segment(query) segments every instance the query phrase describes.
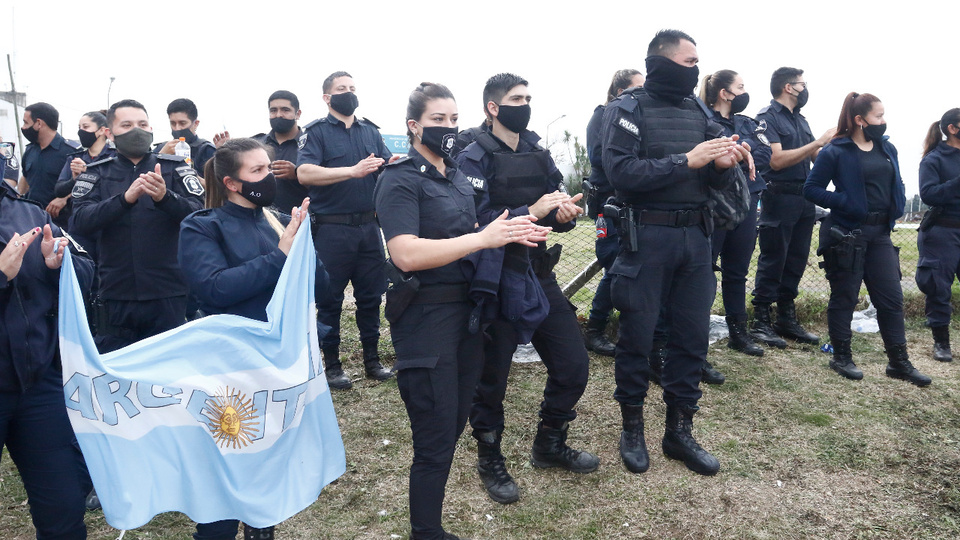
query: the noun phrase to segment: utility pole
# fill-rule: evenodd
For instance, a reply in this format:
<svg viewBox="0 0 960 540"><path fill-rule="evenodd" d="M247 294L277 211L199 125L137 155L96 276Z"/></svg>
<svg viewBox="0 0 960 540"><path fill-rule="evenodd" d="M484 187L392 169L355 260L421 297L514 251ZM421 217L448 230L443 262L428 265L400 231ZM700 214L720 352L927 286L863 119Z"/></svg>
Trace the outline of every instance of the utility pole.
<svg viewBox="0 0 960 540"><path fill-rule="evenodd" d="M16 125L20 120L20 115L17 102L17 95L14 78L12 70L11 54L7 54L7 58L8 68L11 85L11 95L13 96L14 116L14 121ZM22 133L20 129L17 129L17 135L19 144L20 158L21 164L24 149Z"/></svg>

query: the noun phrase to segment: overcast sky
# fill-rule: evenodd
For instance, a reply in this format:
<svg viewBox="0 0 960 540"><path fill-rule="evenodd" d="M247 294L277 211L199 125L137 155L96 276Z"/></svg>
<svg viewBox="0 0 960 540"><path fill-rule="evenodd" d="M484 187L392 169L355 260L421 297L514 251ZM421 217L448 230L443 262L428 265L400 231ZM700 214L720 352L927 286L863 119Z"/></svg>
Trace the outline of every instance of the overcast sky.
<svg viewBox="0 0 960 540"><path fill-rule="evenodd" d="M47 101L59 109L64 133L74 139L78 117L88 110L106 108L110 77L115 77L109 100L132 98L145 103L160 141L170 137L164 108L173 98L189 97L199 105L200 135L208 139L225 127L236 137L269 130L266 99L273 90L288 89L301 97L301 125L328 113L321 97L321 81L332 71L345 70L354 75L360 104L357 114L373 120L385 134L403 134L407 95L421 80L446 84L458 98L462 129L482 122L481 90L488 76L506 70L529 79L533 111L531 128L546 138L548 123L566 114L549 127L551 142L567 130L581 138L594 107L603 100L614 70L630 67L644 71L645 49L658 28L678 28L692 35L698 43L701 75L728 67L742 74L752 99L745 113L753 115L770 101L769 82L772 70L784 65L804 69L811 96L803 112L817 136L836 123L843 97L850 91L875 93L885 104L889 136L900 152L901 169L908 195L917 192L917 169L925 130L949 108L960 106L960 71L957 67L957 24L960 6L957 1L852 3L820 0L769 3L736 1L688 2L440 2L286 1L181 2L0 0L0 53L12 54L17 90L26 92L28 102ZM0 89L11 89L4 68ZM554 145L553 152L560 162L564 148ZM190 10L185 17L176 12L181 4Z"/></svg>

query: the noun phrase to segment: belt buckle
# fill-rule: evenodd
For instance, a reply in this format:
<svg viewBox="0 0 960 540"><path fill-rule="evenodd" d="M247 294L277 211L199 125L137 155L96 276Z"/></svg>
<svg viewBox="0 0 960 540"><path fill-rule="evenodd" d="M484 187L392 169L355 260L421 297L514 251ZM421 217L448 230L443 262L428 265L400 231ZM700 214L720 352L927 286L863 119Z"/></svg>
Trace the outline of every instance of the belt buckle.
<svg viewBox="0 0 960 540"><path fill-rule="evenodd" d="M690 222L690 216L692 212L689 210L678 210L675 215L675 227L685 227L689 226Z"/></svg>

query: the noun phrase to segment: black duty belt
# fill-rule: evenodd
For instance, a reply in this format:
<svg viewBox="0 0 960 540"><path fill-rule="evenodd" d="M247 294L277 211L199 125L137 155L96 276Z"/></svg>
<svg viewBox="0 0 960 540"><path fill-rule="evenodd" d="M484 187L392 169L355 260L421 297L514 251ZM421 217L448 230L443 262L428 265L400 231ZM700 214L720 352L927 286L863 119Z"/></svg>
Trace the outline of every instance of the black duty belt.
<svg viewBox="0 0 960 540"><path fill-rule="evenodd" d="M866 226L885 225L889 223L889 214L885 210L880 212L872 212L868 213L867 217L863 220L861 224Z"/></svg>
<svg viewBox="0 0 960 540"><path fill-rule="evenodd" d="M469 284L449 284L427 285L421 286L415 297L412 299L411 304L437 304L463 302L469 300Z"/></svg>
<svg viewBox="0 0 960 540"><path fill-rule="evenodd" d="M935 221L934 225L936 226L950 228L956 228L960 229L960 219L950 218L941 216Z"/></svg>
<svg viewBox="0 0 960 540"><path fill-rule="evenodd" d="M358 226L372 222L376 220L376 211L367 211L369 212L342 214L310 214L311 223L315 225L318 224L337 224Z"/></svg>
<svg viewBox="0 0 960 540"><path fill-rule="evenodd" d="M804 183L802 182L768 182L766 189L772 193L779 194L802 195Z"/></svg>
<svg viewBox="0 0 960 540"><path fill-rule="evenodd" d="M682 227L697 226L704 223L705 213L703 209L694 209L692 210L664 211L654 210L640 210L638 221L641 224L658 225L674 227Z"/></svg>

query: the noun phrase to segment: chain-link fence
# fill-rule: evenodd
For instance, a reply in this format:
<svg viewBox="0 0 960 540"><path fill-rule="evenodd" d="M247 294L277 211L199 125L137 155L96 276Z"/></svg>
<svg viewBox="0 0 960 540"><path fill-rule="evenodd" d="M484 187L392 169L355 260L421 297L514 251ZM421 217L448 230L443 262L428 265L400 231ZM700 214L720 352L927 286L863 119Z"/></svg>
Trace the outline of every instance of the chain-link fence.
<svg viewBox="0 0 960 540"><path fill-rule="evenodd" d="M578 220L577 227L568 233L552 235L551 241L563 244L562 258L555 269L560 287L565 287L577 278L596 258L594 246L596 233L593 221L585 217ZM918 290L914 277L919 256L917 245L919 214L907 214L903 223L898 223L891 235L894 245L900 248L900 262L902 277L902 286L908 306L906 310L910 316L922 313L922 306L912 300L923 297ZM800 287L800 295L797 300L798 311L807 317L824 312L829 293L829 285L822 270L817 264L823 259L816 255L820 226L818 222L813 232L810 254ZM598 282L602 275L602 269L569 297L581 316L587 317ZM756 247L747 278L747 301L749 306L760 248ZM714 304L713 312L717 314L724 313L718 289L718 296ZM865 286L860 293L866 294Z"/></svg>

